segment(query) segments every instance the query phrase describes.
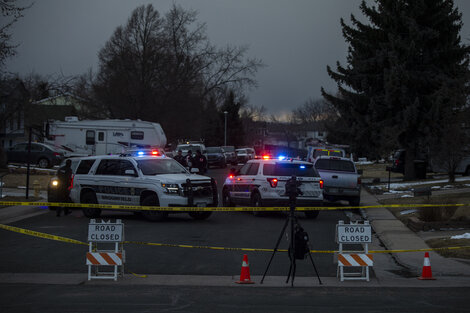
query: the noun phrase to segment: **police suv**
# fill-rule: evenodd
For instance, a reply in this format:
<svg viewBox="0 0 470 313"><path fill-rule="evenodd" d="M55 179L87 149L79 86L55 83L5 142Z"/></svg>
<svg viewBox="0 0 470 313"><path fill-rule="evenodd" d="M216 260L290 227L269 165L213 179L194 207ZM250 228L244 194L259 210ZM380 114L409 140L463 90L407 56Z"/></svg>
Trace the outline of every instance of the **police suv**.
<svg viewBox="0 0 470 313"><path fill-rule="evenodd" d="M286 193L286 183L294 175L297 179L301 193L297 197L297 206L313 206L317 207L323 205L323 182L314 167L312 163L293 159L288 160L282 157L275 159L263 155L263 158L250 160L242 167L238 171L231 173L225 182L222 190L223 206L246 205L257 207L262 207L275 205L280 206L289 206L289 197ZM317 218L319 211L305 211L305 215L309 218ZM260 215L255 210L254 215Z"/></svg>
<svg viewBox="0 0 470 313"><path fill-rule="evenodd" d="M102 156L86 157L81 159L73 179L73 187L70 193L71 200L76 203L88 203L147 206L178 207L208 207L217 206L218 202L217 187L214 179L191 173L173 159L159 155L141 156ZM156 221L163 220L171 212L143 210L139 211L147 220ZM98 217L102 211L97 208L83 208L84 215L88 217ZM188 212L193 219L207 219L212 212L194 212Z"/></svg>

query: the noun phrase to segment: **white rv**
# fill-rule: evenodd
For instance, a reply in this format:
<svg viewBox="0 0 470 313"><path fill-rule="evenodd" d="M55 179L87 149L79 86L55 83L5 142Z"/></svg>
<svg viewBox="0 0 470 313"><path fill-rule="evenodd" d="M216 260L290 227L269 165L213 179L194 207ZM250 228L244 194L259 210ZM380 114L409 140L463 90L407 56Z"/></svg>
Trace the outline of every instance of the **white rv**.
<svg viewBox="0 0 470 313"><path fill-rule="evenodd" d="M167 140L164 132L159 123L156 123L138 120L121 120L117 119L111 120L85 120L79 121L77 117L66 117L64 121L58 121L54 120L47 122L45 126L46 142L69 151L69 156L100 155L122 153L125 149L132 148L145 148L158 147L163 148L166 144Z"/></svg>

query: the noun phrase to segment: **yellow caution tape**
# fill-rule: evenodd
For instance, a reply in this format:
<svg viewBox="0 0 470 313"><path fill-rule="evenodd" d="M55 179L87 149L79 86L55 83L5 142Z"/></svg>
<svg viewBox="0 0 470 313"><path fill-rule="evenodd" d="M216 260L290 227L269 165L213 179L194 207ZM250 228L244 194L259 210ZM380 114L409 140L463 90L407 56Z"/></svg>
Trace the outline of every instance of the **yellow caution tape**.
<svg viewBox="0 0 470 313"><path fill-rule="evenodd" d="M80 208L94 208L114 210L121 210L154 211L179 212L188 212L196 211L198 212L207 211L218 212L216 211L231 212L271 211L289 211L290 207L174 207L146 206L124 205L100 204L67 203L49 202L4 202L0 201L0 206L50 206L57 207ZM339 210L362 209L385 208L393 208L438 207L455 207L470 206L470 204L390 204L386 205L360 206L313 207L296 207L295 211L322 211Z"/></svg>
<svg viewBox="0 0 470 313"><path fill-rule="evenodd" d="M89 245L87 243L72 239L64 237L49 234L30 230L19 228L17 227L0 224L0 228L11 231L23 234L46 239L64 242L75 244L85 245Z"/></svg>
<svg viewBox="0 0 470 313"><path fill-rule="evenodd" d="M143 274L137 274L133 272L128 272L135 276L139 278L147 278L148 276L149 275Z"/></svg>
<svg viewBox="0 0 470 313"><path fill-rule="evenodd" d="M274 252L274 249L256 248L242 248L224 247L210 246L190 245L176 244L158 243L134 241L124 241L123 244L132 244L153 246L166 247L188 248L216 250L223 251L237 251L260 252ZM64 237L29 230L11 226L0 224L0 228L11 231L31 236L52 240L75 244L88 245L87 243ZM459 247L426 248L422 249L396 250L369 250L368 253L393 253L416 252L420 252L444 250L452 250L469 249L470 246L461 246ZM311 253L326 254L338 253L338 250L310 250ZM277 249L276 252L287 252L287 249ZM342 251L345 252L356 252L354 251Z"/></svg>

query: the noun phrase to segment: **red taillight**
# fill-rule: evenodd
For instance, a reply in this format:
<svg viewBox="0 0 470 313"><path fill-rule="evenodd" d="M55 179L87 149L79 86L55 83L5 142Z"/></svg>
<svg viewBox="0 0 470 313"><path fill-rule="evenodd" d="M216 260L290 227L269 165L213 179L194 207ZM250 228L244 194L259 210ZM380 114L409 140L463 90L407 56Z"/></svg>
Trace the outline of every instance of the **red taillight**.
<svg viewBox="0 0 470 313"><path fill-rule="evenodd" d="M157 150L153 150L152 152L151 150L151 154L155 156L159 154Z"/></svg>
<svg viewBox="0 0 470 313"><path fill-rule="evenodd" d="M399 164L399 160L397 160L399 159L395 160L395 166L398 166Z"/></svg>
<svg viewBox="0 0 470 313"><path fill-rule="evenodd" d="M324 185L324 181L322 180L319 181L320 189L323 189Z"/></svg>
<svg viewBox="0 0 470 313"><path fill-rule="evenodd" d="M357 179L357 184L360 185L361 183L361 179L359 176Z"/></svg>
<svg viewBox="0 0 470 313"><path fill-rule="evenodd" d="M276 178L267 178L267 181L271 184L269 185L273 188L276 188L278 183L278 179Z"/></svg>
<svg viewBox="0 0 470 313"><path fill-rule="evenodd" d="M61 153L56 152L52 153L55 155L53 156L61 156Z"/></svg>
<svg viewBox="0 0 470 313"><path fill-rule="evenodd" d="M227 178L232 179L234 178L234 175L228 175L230 176Z"/></svg>
<svg viewBox="0 0 470 313"><path fill-rule="evenodd" d="M268 155L264 155L263 158L265 160L269 160L270 158L270 156Z"/></svg>

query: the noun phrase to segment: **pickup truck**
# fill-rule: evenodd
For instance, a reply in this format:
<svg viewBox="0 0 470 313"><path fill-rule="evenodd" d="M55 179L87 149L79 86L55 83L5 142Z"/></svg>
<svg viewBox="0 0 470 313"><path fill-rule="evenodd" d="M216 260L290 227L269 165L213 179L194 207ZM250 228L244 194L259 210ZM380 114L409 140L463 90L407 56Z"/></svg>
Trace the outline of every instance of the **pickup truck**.
<svg viewBox="0 0 470 313"><path fill-rule="evenodd" d="M325 200L331 201L344 200L349 201L350 206L358 206L360 202L361 178L352 160L346 158L330 156L320 156L314 160L314 166L320 175L324 182L323 196Z"/></svg>

